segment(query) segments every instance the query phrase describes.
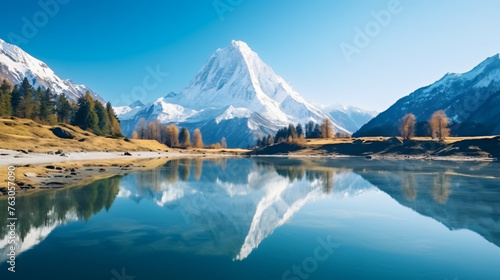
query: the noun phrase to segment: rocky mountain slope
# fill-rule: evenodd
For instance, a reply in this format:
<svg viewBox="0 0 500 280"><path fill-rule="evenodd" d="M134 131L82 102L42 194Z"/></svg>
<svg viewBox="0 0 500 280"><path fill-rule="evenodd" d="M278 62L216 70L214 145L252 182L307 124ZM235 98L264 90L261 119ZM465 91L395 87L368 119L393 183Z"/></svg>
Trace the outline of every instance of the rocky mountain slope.
<svg viewBox="0 0 500 280"><path fill-rule="evenodd" d="M26 77L34 87L50 88L55 94L65 94L68 99L73 102L76 102L79 96L84 95L86 91L89 91L95 99L104 102L104 99L84 85L77 85L68 79L64 80L58 76L43 62L30 55L17 46L7 43L0 38L0 79L6 79L14 84L20 84L23 80Z"/></svg>
<svg viewBox="0 0 500 280"><path fill-rule="evenodd" d="M486 59L470 71L463 74L448 73L441 79L433 84L419 89L407 96L400 99L396 103L369 122L353 135L357 137L368 136L392 136L398 134L398 122L406 113L413 113L417 119L417 135L428 135L427 121L436 110L444 110L452 123L451 127L452 135L461 136L500 135L500 110L498 110L500 103L500 55L498 54Z"/></svg>
<svg viewBox="0 0 500 280"><path fill-rule="evenodd" d="M117 108L116 112L124 112L119 115L122 122L122 129L125 134L130 135L139 119L144 118L148 121L157 119L166 124L173 123L192 129L200 128L207 143L219 142L222 137L226 137L229 147L244 147L255 144L256 140L267 134L273 134L280 128L292 123L320 122L324 118L331 118L329 115L305 100L282 78L260 59L258 55L250 49L246 43L239 41L233 41L228 46L215 52L187 87L179 94L171 93L145 106L132 108ZM351 132L332 118L334 129L338 132Z"/></svg>

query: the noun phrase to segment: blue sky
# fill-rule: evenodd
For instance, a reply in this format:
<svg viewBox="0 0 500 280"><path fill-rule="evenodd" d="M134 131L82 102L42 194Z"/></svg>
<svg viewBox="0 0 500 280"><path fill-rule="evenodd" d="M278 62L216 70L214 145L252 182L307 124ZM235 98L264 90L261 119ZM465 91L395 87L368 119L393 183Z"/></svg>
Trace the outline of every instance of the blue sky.
<svg viewBox="0 0 500 280"><path fill-rule="evenodd" d="M131 92L142 85L149 68L169 73L168 77L161 78L153 88L149 88L144 101L151 101L172 91L178 92L185 87L214 51L229 44L232 39L245 41L268 64L308 100L324 104L336 103L357 105L364 108L382 110L394 103L397 99L437 80L448 72L465 72L486 58L500 52L500 16L500 1L491 0L473 1L358 0L332 1L266 0L216 0L233 6L221 19L212 0L141 1L81 0L40 0L44 2L60 1L57 12L38 28L34 35L18 45L34 56L44 61L60 76L88 86L116 105L123 105L131 100ZM10 43L17 43L12 34L23 36L24 17L29 21L43 9L36 1L2 0L0 15L0 37ZM362 44L355 45L356 28L371 31L371 37ZM391 15L375 27L373 12ZM347 59L342 50L341 45L356 47L357 51Z"/></svg>

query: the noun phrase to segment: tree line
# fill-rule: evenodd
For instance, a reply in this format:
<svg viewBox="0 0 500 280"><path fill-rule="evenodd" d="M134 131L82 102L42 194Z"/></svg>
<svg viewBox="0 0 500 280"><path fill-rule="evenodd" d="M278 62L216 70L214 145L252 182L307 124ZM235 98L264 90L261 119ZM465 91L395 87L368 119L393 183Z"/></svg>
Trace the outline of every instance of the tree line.
<svg viewBox="0 0 500 280"><path fill-rule="evenodd" d="M163 143L170 147L177 148L203 148L205 147L200 129L196 128L193 132L192 136L188 129L186 127L182 127L180 131L178 127L174 124L166 125L157 120L153 120L148 123L145 118L141 118L137 123L132 134L132 139L145 139L156 140L161 143ZM206 146L208 148L227 148L227 142L224 136L220 142Z"/></svg>
<svg viewBox="0 0 500 280"><path fill-rule="evenodd" d="M332 121L328 118L324 118L320 124L310 121L303 127L301 123L299 123L296 125L290 124L286 127L279 129L274 136L270 134L265 136L261 139L257 140L257 147L264 147L272 145L278 143L288 142L289 143L303 143L307 139L315 139L319 138L328 139L338 137L336 138L341 138L350 137L350 135L346 133L339 132L335 133Z"/></svg>
<svg viewBox="0 0 500 280"><path fill-rule="evenodd" d="M7 117L12 116L30 119L43 124L54 125L58 123L65 123L78 126L84 130L90 131L101 136L110 136L119 137L123 136L120 126L120 123L109 101L105 107L101 102L94 100L89 91L79 97L76 104L69 101L64 94L53 94L50 88L43 90L40 86L36 89L31 85L27 78L24 78L21 84L13 87L4 79L0 87L0 117Z"/></svg>
<svg viewBox="0 0 500 280"><path fill-rule="evenodd" d="M351 136L346 133L334 132L332 121L326 117L320 124L311 121L305 125L305 130L299 122L295 127L292 123L287 127L281 128L274 136L270 134L258 140L256 146L259 147L264 147L279 143L287 142L290 143L303 143L305 139L324 138L322 139L339 138L348 138ZM451 135L449 126L451 122L442 109L433 113L431 117L428 121L430 136L434 139L444 139ZM415 127L417 123L415 115L410 113L404 116L400 121L399 128L400 134L404 140L409 140L415 137Z"/></svg>
<svg viewBox="0 0 500 280"><path fill-rule="evenodd" d="M434 139L440 139L442 140L451 135L449 126L451 122L443 110L438 111L434 112L428 121L430 136ZM415 115L411 113L404 116L400 121L399 129L401 136L404 140L411 140L415 135L415 128L417 121Z"/></svg>

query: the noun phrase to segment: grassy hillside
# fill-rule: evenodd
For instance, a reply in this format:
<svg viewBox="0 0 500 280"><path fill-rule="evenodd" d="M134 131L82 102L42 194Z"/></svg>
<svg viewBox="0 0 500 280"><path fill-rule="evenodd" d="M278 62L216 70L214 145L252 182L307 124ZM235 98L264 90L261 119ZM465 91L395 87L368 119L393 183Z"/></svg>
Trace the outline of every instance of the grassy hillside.
<svg viewBox="0 0 500 280"><path fill-rule="evenodd" d="M21 150L28 152L40 152L42 153L61 151L66 152L95 151L158 151L156 150L166 151L170 149L166 146L154 140L131 140L124 138L110 138L98 136L91 132L85 131L77 127L66 124L50 125L43 125L31 120L12 117L13 118L0 118L0 149ZM74 139L66 139L56 136L53 131L56 127L69 134Z"/></svg>

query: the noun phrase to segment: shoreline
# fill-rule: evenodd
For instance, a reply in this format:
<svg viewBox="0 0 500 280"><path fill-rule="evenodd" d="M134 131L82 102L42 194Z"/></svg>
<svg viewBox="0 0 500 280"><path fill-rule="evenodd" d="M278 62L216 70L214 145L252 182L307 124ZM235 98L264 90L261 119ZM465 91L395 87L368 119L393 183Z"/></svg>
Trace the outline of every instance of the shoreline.
<svg viewBox="0 0 500 280"><path fill-rule="evenodd" d="M441 161L464 162L496 162L499 160L496 158L473 157L469 156L445 156L447 157L439 156L418 156L396 155L374 155L368 156L346 155L330 155L326 154L322 155L315 155L293 154L271 154L267 155L263 154L261 155L249 155L249 157L262 158L270 157L285 158L314 158L337 159L354 158L358 159L381 160L403 160L426 161Z"/></svg>
<svg viewBox="0 0 500 280"><path fill-rule="evenodd" d="M197 158L212 159L234 157L246 157L305 158L340 159L353 158L372 160L381 160L396 161L401 160L424 161L477 162L498 162L498 157L488 157L481 153L469 154L451 153L447 155L434 155L423 153L411 155L395 151L382 153L370 153L348 154L330 148L346 146L351 147L357 144L348 143L308 146L301 146L283 143L258 150L224 149L218 150L196 149L177 149L150 151L135 151L125 152L109 151L55 152L42 153L0 149L0 166L4 167L11 166L16 166L16 174L17 192L22 195L48 189L59 189L88 184L96 180L119 175L125 175L142 170L152 169L174 159L193 159ZM7 183L7 172L1 172L0 181ZM390 148L402 146L399 144L394 145L385 142L374 143L386 145ZM0 186L0 199L5 196L6 188Z"/></svg>
<svg viewBox="0 0 500 280"><path fill-rule="evenodd" d="M57 155L34 153L26 153L0 149L1 166L5 168L9 166L15 166L16 181L16 195L29 195L41 191L50 190L65 189L89 184L97 180L128 174L138 171L152 169L162 165L171 160L182 159L194 159L201 158L207 160L243 156L237 153L212 153L193 150L169 152L130 152L128 156L118 152L82 152ZM7 187L0 187L0 199L6 198ZM0 175L0 181L7 183L7 170Z"/></svg>
<svg viewBox="0 0 500 280"><path fill-rule="evenodd" d="M181 151L167 152L160 151L156 152L148 151L138 152L102 152L98 151L92 152L93 151L85 152L74 152L57 154L37 153L32 152L28 153L16 151L0 149L0 166L8 166L12 165L17 166L31 165L48 164L52 164L66 162L95 161L102 160L129 159L150 159L160 157L171 157L194 156L203 156L211 153L202 153L198 152L192 153L187 149L185 153Z"/></svg>

